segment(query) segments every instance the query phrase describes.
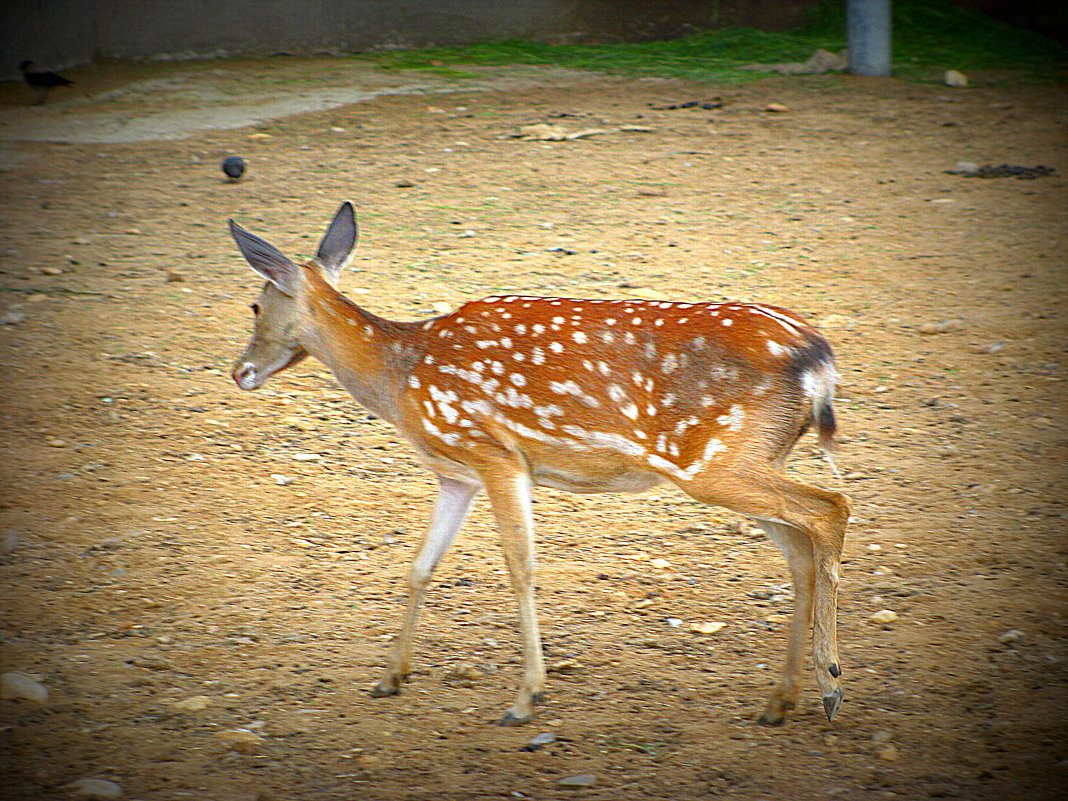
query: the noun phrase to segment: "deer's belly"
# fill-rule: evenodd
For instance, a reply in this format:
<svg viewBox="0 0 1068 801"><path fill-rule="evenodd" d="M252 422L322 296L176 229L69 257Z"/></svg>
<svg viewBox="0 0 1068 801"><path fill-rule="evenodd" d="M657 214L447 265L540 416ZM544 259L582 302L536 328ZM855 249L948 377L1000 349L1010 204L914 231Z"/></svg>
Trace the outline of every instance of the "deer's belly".
<svg viewBox="0 0 1068 801"><path fill-rule="evenodd" d="M665 482L663 477L651 472L635 470L617 471L607 473L585 470L569 470L566 466L552 465L534 465L532 472L532 479L535 484L560 490L579 493L618 492L641 492Z"/></svg>

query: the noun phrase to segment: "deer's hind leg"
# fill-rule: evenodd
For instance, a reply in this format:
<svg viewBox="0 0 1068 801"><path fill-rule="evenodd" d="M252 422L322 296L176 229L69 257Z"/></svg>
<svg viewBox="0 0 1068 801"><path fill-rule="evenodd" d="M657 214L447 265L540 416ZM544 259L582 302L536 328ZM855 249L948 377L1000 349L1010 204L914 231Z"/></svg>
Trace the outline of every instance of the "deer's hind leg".
<svg viewBox="0 0 1068 801"><path fill-rule="evenodd" d="M790 631L785 672L782 681L773 693L761 721L769 725L782 722L786 711L796 700L800 678L801 653L810 620L813 631L813 653L817 682L828 719L834 719L844 698L839 679L841 672L837 650L836 623L839 570L850 506L846 496L792 480L770 467L742 467L704 471L687 480L677 482L681 488L697 500L726 508L757 519L781 547L789 564L795 588L796 604Z"/></svg>

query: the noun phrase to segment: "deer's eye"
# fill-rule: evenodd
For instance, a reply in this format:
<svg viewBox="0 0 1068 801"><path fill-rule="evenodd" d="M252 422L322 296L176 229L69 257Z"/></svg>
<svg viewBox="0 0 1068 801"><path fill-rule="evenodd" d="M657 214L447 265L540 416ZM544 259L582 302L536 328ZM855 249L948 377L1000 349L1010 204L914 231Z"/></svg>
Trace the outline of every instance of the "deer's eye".
<svg viewBox="0 0 1068 801"><path fill-rule="evenodd" d="M260 307L257 303L253 303L249 306L255 316L260 313Z"/></svg>

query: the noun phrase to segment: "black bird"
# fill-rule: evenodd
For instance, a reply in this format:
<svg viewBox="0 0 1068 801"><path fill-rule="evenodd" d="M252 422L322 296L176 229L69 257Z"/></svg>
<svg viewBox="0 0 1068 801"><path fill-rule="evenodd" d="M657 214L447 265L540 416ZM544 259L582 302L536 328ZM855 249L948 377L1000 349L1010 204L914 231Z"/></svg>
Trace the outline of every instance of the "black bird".
<svg viewBox="0 0 1068 801"><path fill-rule="evenodd" d="M231 183L237 182L242 176L245 170L246 165L243 159L237 156L228 156L222 163L222 170L226 175Z"/></svg>
<svg viewBox="0 0 1068 801"><path fill-rule="evenodd" d="M19 69L23 72L24 78L27 84L36 90L38 97L37 104L44 103L48 92L51 88L61 86L71 86L74 82L51 71L37 71L33 69L35 65L31 60L25 60L19 65Z"/></svg>

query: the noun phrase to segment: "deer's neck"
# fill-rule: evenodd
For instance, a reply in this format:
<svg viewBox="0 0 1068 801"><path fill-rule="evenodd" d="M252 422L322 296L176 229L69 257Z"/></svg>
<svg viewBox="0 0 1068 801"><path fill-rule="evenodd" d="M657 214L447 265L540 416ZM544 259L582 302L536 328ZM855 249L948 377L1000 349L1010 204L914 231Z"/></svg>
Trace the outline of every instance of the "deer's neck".
<svg viewBox="0 0 1068 801"><path fill-rule="evenodd" d="M351 395L362 405L377 416L395 424L399 422L401 401L411 372L422 356L424 348L422 333L419 323L400 323L377 317L346 298L313 269L305 269L305 318L301 342L309 354L323 362Z"/></svg>

